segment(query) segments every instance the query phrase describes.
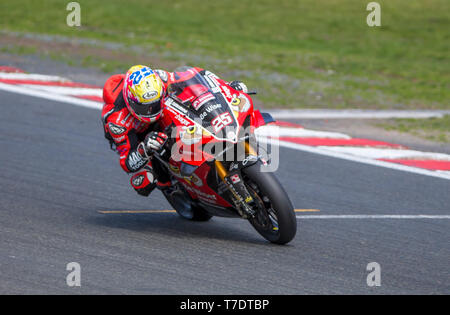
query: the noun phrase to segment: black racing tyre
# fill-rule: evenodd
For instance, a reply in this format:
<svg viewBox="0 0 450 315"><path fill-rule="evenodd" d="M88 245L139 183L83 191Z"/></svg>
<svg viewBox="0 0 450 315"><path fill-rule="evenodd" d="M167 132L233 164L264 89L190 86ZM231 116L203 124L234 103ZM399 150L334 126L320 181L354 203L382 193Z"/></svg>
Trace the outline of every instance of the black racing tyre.
<svg viewBox="0 0 450 315"><path fill-rule="evenodd" d="M292 204L287 194L273 173L267 172L261 172L262 163L260 162L243 169L244 177L248 190L253 196L258 206L257 216L248 220L253 226L264 238L273 243L282 245L288 243L295 237L297 229L297 222Z"/></svg>
<svg viewBox="0 0 450 315"><path fill-rule="evenodd" d="M178 189L174 192L163 191L164 195L170 204L182 218L189 220L196 221L206 221L210 220L212 216L210 215L198 205L194 204L190 196L179 183Z"/></svg>

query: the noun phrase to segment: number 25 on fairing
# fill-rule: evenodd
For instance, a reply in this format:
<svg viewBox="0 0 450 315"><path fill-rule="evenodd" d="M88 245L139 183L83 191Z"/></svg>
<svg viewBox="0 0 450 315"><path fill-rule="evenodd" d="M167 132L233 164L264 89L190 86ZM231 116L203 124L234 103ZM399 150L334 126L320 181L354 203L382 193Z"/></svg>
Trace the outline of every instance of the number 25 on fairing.
<svg viewBox="0 0 450 315"><path fill-rule="evenodd" d="M212 122L211 122L214 129L214 132L218 133L221 130L226 126L232 123L233 121L231 117L229 112L226 112L221 114L212 120Z"/></svg>

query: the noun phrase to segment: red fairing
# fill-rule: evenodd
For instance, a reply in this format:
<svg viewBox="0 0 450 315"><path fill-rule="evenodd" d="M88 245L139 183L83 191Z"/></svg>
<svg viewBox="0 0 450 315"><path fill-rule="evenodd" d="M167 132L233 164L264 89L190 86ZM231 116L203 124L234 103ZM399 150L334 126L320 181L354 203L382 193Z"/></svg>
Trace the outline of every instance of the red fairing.
<svg viewBox="0 0 450 315"><path fill-rule="evenodd" d="M211 168L206 161L215 159L205 148L212 143L237 142L237 137L232 140L219 136L215 133L234 123L237 130L241 129L249 115L250 125L256 124L259 119L262 125L264 120L258 112L255 117L253 103L251 97L243 92L233 89L228 83L209 72L199 68L191 68L186 71L169 74L169 81L175 85L168 89L171 96L164 99L163 116L160 122L163 128L172 126L172 136L176 141L176 146L172 148L170 166L171 172L186 189L192 198L201 200L207 203L225 207L231 207L231 205L209 186L206 179ZM181 161L197 168L189 179L180 175ZM221 95L229 105L229 109L212 114L217 106L216 95ZM202 129L198 122L193 120L198 118L201 120L203 124L211 122L211 129L214 133L208 132ZM188 110L194 109L198 116L191 119L187 116ZM198 131L201 135L197 142L193 140ZM199 80L198 75L204 76L205 81ZM211 115L208 120L202 119L207 115ZM188 130L191 130L190 135L186 136ZM214 123L219 120L219 124Z"/></svg>
<svg viewBox="0 0 450 315"><path fill-rule="evenodd" d="M230 207L231 205L212 189L207 185L206 180L207 176L211 169L207 163L202 164L194 173L191 178L181 177L180 170L181 162L170 159L169 164L170 172L176 177L179 182L183 184L190 196L194 199L198 199L206 202L212 204L225 207Z"/></svg>
<svg viewBox="0 0 450 315"><path fill-rule="evenodd" d="M252 126L253 124L254 128L257 128L266 124L265 120L264 119L259 110L255 110L253 113L253 121Z"/></svg>
<svg viewBox="0 0 450 315"><path fill-rule="evenodd" d="M250 125L253 129L264 121L259 112L254 112L253 103L250 96L234 89L225 81L219 78L212 73L199 68L188 68L184 71L178 72L155 71L164 83L167 93L171 93L171 97L165 96L163 102L163 112L157 126L159 131L172 128L173 133L168 137L175 137L176 145L171 152L172 157L170 171L183 185L192 197L208 203L230 208L232 206L209 186L206 179L211 169L206 160L214 160L214 154L205 149L208 144L229 142L237 144L239 132L250 115ZM102 113L105 131L112 139L120 156L120 164L126 172L137 172L148 163L138 149L138 144L153 127L149 124L141 122L128 111L121 92L124 79L124 75L114 75L106 82L103 95L105 103ZM192 176L187 178L180 175L181 161L197 167ZM141 176L133 177L139 185L132 185L140 189L141 185L150 184L144 181L140 183ZM189 118L187 114L193 107L198 117ZM232 133L224 127L232 127ZM193 120L199 118L202 123Z"/></svg>
<svg viewBox="0 0 450 315"><path fill-rule="evenodd" d="M227 101L232 103L233 99L241 99L243 103L247 103L246 109L241 111L236 109L236 121L240 127L242 126L248 115L253 112L253 103L251 98L246 94L232 88L226 81L219 78L212 73L200 68L191 68L182 72L175 72L170 74L170 84L187 83L178 85L183 88L176 95L177 99L185 103L190 103L195 110L201 110L203 105L214 99L210 86L205 86L203 82L195 79L198 75L202 75L208 82L215 86L215 92L221 92L223 96ZM197 166L201 165L207 160L213 158L208 152L202 151L202 145L208 143L224 141L203 133L202 141L195 144L189 145L180 141L180 135L185 129L195 125L195 123L180 111L170 106L173 102L169 99L164 99L165 105L170 105L164 107L162 122L164 126L168 126L172 123L176 124L175 132L172 136L176 138L176 142L179 150L175 150L175 154L181 154L182 160L189 164ZM219 116L214 120L219 123L213 126L215 131L220 131L231 123L233 114L230 112ZM204 119L200 115L199 119ZM204 158L198 158L199 156Z"/></svg>

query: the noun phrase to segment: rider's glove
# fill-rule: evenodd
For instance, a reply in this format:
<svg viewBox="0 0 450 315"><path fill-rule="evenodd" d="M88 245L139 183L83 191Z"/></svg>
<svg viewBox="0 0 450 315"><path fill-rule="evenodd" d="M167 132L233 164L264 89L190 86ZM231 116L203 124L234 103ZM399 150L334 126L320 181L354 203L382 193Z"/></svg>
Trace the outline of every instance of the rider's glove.
<svg viewBox="0 0 450 315"><path fill-rule="evenodd" d="M168 136L164 133L160 132L152 131L146 137L144 141L144 147L147 154L148 155L152 153L153 152L159 152L162 148L168 138Z"/></svg>
<svg viewBox="0 0 450 315"><path fill-rule="evenodd" d="M242 91L243 93L247 93L248 91L248 89L246 85L241 81L232 81L229 85L234 89L238 91Z"/></svg>

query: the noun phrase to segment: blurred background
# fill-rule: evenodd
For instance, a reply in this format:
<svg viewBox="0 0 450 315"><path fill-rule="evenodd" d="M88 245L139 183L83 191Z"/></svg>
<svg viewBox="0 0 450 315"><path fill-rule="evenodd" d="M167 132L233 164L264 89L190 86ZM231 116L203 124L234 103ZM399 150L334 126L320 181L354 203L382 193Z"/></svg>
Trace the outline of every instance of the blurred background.
<svg viewBox="0 0 450 315"><path fill-rule="evenodd" d="M233 0L215 1L193 0L174 1L132 0L80 0L81 12L81 27L69 27L66 22L68 1L56 0L1 0L0 5L0 52L6 55L33 55L45 60L55 60L72 66L100 70L106 76L98 76L98 85L111 73L125 72L131 64L147 64L153 67L171 70L180 65L193 65L207 68L228 80L239 79L245 81L250 88L258 90L257 104L264 108L402 109L450 109L449 95L450 69L449 56L450 4L449 0L404 0L378 1L381 7L381 27L369 27L366 22L368 1L350 0L257 0ZM418 120L410 119L378 121L377 126L383 129L414 133L434 141L449 142L450 116L445 116L438 119Z"/></svg>

